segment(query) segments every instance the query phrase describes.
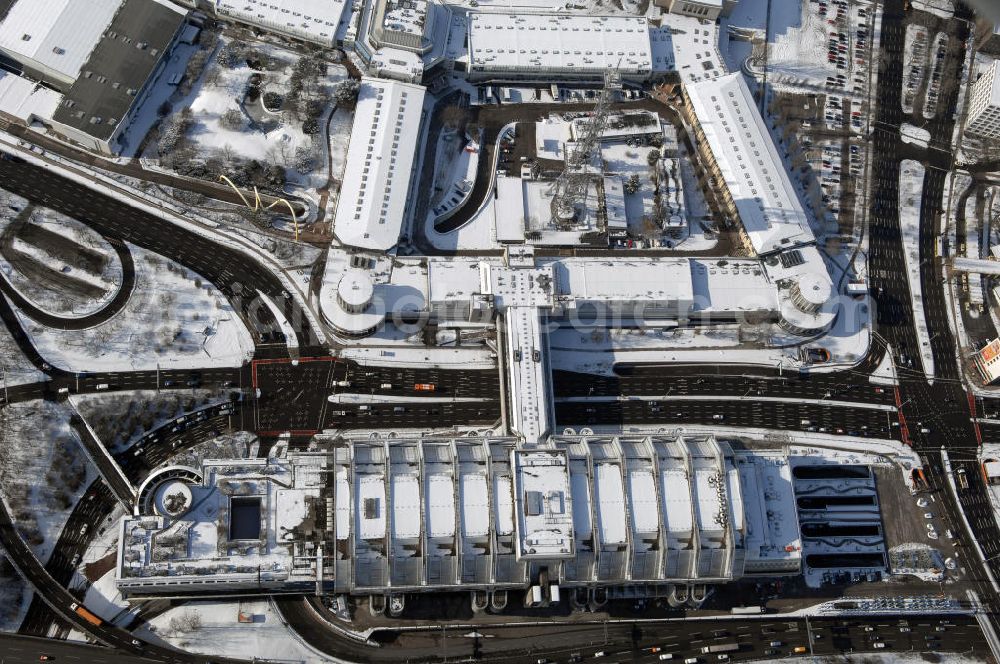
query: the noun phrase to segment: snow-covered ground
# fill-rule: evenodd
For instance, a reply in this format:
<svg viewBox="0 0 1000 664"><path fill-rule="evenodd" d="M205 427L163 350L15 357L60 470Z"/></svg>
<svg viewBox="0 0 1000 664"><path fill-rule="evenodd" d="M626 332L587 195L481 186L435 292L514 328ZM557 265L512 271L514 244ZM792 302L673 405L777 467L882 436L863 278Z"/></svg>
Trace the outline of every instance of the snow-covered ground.
<svg viewBox="0 0 1000 664"><path fill-rule="evenodd" d="M770 28L772 43L769 49L768 62L769 83L776 85L813 86L820 84L829 76L835 76L840 72L834 63L829 62L826 55L828 25L826 20L817 13L815 3L786 1L770 4ZM831 5L830 12L836 9Z"/></svg>
<svg viewBox="0 0 1000 664"><path fill-rule="evenodd" d="M228 401L227 392L205 389L191 389L193 390L156 392L149 390L72 395L71 399L80 414L92 428L101 442L115 454L125 450L137 439L161 425L182 415L206 407Z"/></svg>
<svg viewBox="0 0 1000 664"><path fill-rule="evenodd" d="M0 449L0 488L20 532L41 562L46 562L72 509L96 475L96 470L90 464L75 431L69 425L71 410L67 404L48 401L32 401L9 404L0 411L0 429L3 439Z"/></svg>
<svg viewBox="0 0 1000 664"><path fill-rule="evenodd" d="M938 32L935 37L931 51L931 67L924 104L922 110L923 117L929 120L934 118L937 112L945 61L944 57L949 36L942 32Z"/></svg>
<svg viewBox="0 0 1000 664"><path fill-rule="evenodd" d="M910 23L906 28L904 43L904 75L902 101L902 107L905 113L909 114L913 112L916 93L925 76L928 54L928 42L927 29L916 23Z"/></svg>
<svg viewBox="0 0 1000 664"><path fill-rule="evenodd" d="M130 612L130 606L119 593L115 584L116 570L112 568L87 589L84 598L84 604L90 611L107 621L114 621L121 614Z"/></svg>
<svg viewBox="0 0 1000 664"><path fill-rule="evenodd" d="M927 148L931 137L929 130L917 127L908 123L903 123L900 128L902 140L907 143L916 145Z"/></svg>
<svg viewBox="0 0 1000 664"><path fill-rule="evenodd" d="M274 91L284 96L289 91L292 67L300 58L299 54L271 43L255 42L248 46L259 54L264 67L252 70L243 58L230 68L213 57L187 97L174 103L174 109L191 109L192 123L187 135L195 149L197 159L220 158L226 163L232 163L234 159L253 160L285 167L289 182L313 191L325 184L327 176L323 131L327 114L332 110L334 85L348 77L343 65L327 63L327 74L319 78L316 97L327 105L321 119L319 133L311 135L303 131L303 121L290 119L288 112L271 113L262 107L263 94L254 102L246 102L252 109L244 108L243 101L250 79L256 73L263 77L262 91ZM240 114L242 122L236 129L222 119L225 114L234 109ZM314 168L298 170L298 153L313 156ZM261 125L251 121L251 117L260 117L274 122L277 126ZM220 38L220 50L232 45L232 41L226 36ZM146 157L155 158L156 146L152 141Z"/></svg>
<svg viewBox="0 0 1000 664"><path fill-rule="evenodd" d="M33 589L18 573L14 567L8 562L4 549L0 546L0 632L12 633L17 632L27 612L33 597Z"/></svg>
<svg viewBox="0 0 1000 664"><path fill-rule="evenodd" d="M952 0L913 0L911 4L913 9L929 12L941 18L949 19L953 17L954 13L954 5Z"/></svg>
<svg viewBox="0 0 1000 664"><path fill-rule="evenodd" d="M82 223L48 208L37 207L27 210L28 201L6 191L0 191L0 233L5 232L13 221L26 212L31 212L21 221L54 233L80 248L64 247L62 251L54 250L51 240L35 237L29 242L25 237L25 231L31 231L29 225L10 241L9 259L0 254L0 271L20 294L42 310L62 317L81 317L98 311L115 296L122 282L122 266L113 248L98 234ZM72 280L93 289L93 295L84 294L71 287L63 288L59 280ZM39 278L38 273L49 274L48 278ZM104 264L98 271L98 263Z"/></svg>
<svg viewBox="0 0 1000 664"><path fill-rule="evenodd" d="M212 284L171 260L130 244L136 268L136 285L131 298L119 313L103 324L81 331L69 331L46 327L17 312L21 322L36 348L53 365L71 371L108 371L176 368L219 366L238 366L251 357L254 349L252 336L219 290Z"/></svg>
<svg viewBox="0 0 1000 664"><path fill-rule="evenodd" d="M136 631L137 637L145 641L176 647L186 651L212 656L287 662L315 663L335 661L308 647L281 619L279 614L267 600L245 600L237 601L189 602L173 608L152 618L147 625ZM253 617L251 623L240 623L238 619L240 611Z"/></svg>
<svg viewBox="0 0 1000 664"><path fill-rule="evenodd" d="M922 369L929 380L933 381L935 374L934 362L923 303L921 279L922 265L919 252L921 198L923 189L924 167L914 160L903 160L900 165L899 192L899 220L910 290L911 305L919 346L919 355L912 360L922 362Z"/></svg>
<svg viewBox="0 0 1000 664"><path fill-rule="evenodd" d="M503 246L496 240L495 226L496 204L496 197L488 196L485 204L476 212L472 218L457 230L443 234L435 231L433 215L429 214L425 223L425 236L434 248L444 250L494 250L499 249Z"/></svg>

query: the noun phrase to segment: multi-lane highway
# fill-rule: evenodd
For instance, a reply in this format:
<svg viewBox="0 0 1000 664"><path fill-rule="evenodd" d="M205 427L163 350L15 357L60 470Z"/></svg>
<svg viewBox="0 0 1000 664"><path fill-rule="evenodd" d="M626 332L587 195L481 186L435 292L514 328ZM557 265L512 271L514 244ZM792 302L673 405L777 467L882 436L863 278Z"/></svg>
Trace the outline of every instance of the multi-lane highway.
<svg viewBox="0 0 1000 664"><path fill-rule="evenodd" d="M964 510L988 556L1000 556L1000 536L973 459L979 437L1000 439L1000 427L972 426L973 414L956 361L934 246L949 155L938 150L918 151L899 140L904 18L902 0L887 0L884 10L878 114L873 149L873 191L869 241L870 281L875 297L879 332L895 353L918 354L897 211L899 161L915 157L928 164L921 209L920 257L935 269L924 269L923 296L938 377L932 385L915 371L901 371L899 391L870 385L869 376L886 349L880 345L854 370L799 376L780 369L683 366L621 367L616 378L598 378L558 372L554 377L559 425L697 424L824 431L829 434L901 438L905 428L916 447L927 455L928 472L953 527L960 528L959 509ZM324 349L312 350L316 336L293 300L285 297L279 279L251 258L39 167L7 160L0 162L4 186L38 204L49 206L87 223L114 243L131 242L172 258L216 283L257 336L261 357L286 358L285 346L263 347L280 336L275 318L254 294L260 289L282 308L295 327L299 345L318 361L257 363L242 369L71 374L50 366L32 348L5 300L0 302L0 315L27 356L50 378L44 382L8 388L6 398L13 401L103 390L187 389L196 385L235 388L246 396L225 413L220 405L183 422L175 420L153 431L116 459L132 487L176 450L236 425L267 435L333 429L477 426L492 424L500 418L498 372L364 367L331 358ZM754 623L758 630L733 621L721 637L695 624L560 628L529 638L462 639L446 635L405 651L406 656L448 657L478 651L500 661L536 661L540 658L603 655L608 662L656 660L652 647L694 657L705 643L731 638L742 644L734 659L764 656L769 648L785 655L796 644L821 654L873 649L876 636L889 650L964 651L983 647L976 625L964 618L949 626L916 617L903 626L897 620L817 621L809 631L802 623ZM111 493L101 484L92 487L74 511L47 567L38 565L0 509L0 540L41 595L65 618L104 641L131 652L177 659L177 654L134 644L126 631L83 625L68 608L73 599L63 587L89 536L83 525L102 522L111 503ZM331 653L347 647L294 600L281 600L282 611L310 641ZM949 110L957 103L957 85L944 90L940 113L928 126L936 145L948 145L953 125ZM957 466L969 471L957 505L949 497L937 447L947 445ZM952 23L946 70L960 72L968 11L960 5ZM980 562L965 558L971 581L992 612L1000 606ZM353 645L344 654L369 660L397 661L401 652ZM330 394L343 393L398 399L387 403L331 403ZM417 383L434 384L434 392L416 394ZM1000 411L1000 401L986 400L981 407Z"/></svg>
<svg viewBox="0 0 1000 664"><path fill-rule="evenodd" d="M830 656L849 653L887 651L988 654L989 650L976 621L967 615L815 618L757 618L697 620L648 620L640 607L631 618L592 622L562 623L555 629L545 624L506 626L482 622L473 627L446 618L420 631L402 631L387 627L375 630L370 639L382 645L378 648L336 635L306 600L283 596L275 600L280 612L310 645L330 655L346 661L397 662L403 659L445 661L473 658L513 664L574 661L575 657L600 664L657 663L662 655L671 654L673 662L695 657L702 664L719 661L715 654L705 655L701 649L710 645L736 644L739 649L728 654L735 661L802 655ZM805 652L795 653L800 646Z"/></svg>
<svg viewBox="0 0 1000 664"><path fill-rule="evenodd" d="M4 182L4 188L25 198L35 204L49 207L83 222L107 238L132 243L168 257L207 278L219 288L260 342L283 339L280 327L270 309L257 294L258 290L269 297L295 329L298 347L314 347L319 337L310 327L308 318L293 298L285 297L286 291L278 278L272 272L244 253L219 243L212 242L194 232L132 205L71 180L45 168L27 162L4 159L0 161L0 177Z"/></svg>

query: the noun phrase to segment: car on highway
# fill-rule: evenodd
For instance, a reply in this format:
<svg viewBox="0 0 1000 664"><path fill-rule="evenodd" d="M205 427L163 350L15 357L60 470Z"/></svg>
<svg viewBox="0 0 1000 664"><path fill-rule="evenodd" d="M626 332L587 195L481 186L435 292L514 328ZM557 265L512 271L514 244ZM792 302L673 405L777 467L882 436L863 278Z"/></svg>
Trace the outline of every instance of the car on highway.
<svg viewBox="0 0 1000 664"><path fill-rule="evenodd" d="M45 654L41 654L39 657L39 661L51 661L55 658L53 656Z"/></svg>

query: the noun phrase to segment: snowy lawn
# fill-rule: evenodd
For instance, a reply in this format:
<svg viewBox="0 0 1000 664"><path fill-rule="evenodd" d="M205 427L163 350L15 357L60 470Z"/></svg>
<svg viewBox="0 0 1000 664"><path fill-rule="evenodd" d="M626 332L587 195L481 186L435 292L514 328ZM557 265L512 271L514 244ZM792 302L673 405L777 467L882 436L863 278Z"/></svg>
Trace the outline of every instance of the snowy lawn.
<svg viewBox="0 0 1000 664"><path fill-rule="evenodd" d="M58 316L81 317L98 311L115 296L122 282L122 266L113 248L98 234L82 223L48 208L27 205L27 201L5 191L0 191L0 233L6 240L0 243L0 271L20 294L42 310ZM16 220L23 225L16 229L11 226Z"/></svg>
<svg viewBox="0 0 1000 664"><path fill-rule="evenodd" d="M182 109L166 119L161 126L159 144L151 141L145 157L157 159L157 148L164 156L163 166L182 172L187 161L203 163L218 158L222 170L233 179L241 164L252 160L284 169L289 183L314 190L325 185L328 175L324 132L326 120L334 105L333 89L349 76L342 65L316 60L326 66L326 73L302 76L305 82L302 91L294 100L290 98L293 80L298 80L297 67L309 57L270 43L241 43L222 36L218 49L188 96L173 103L174 109ZM274 93L281 102L277 111L263 104L269 93ZM182 150L191 150L179 159L166 159L173 152L171 142ZM248 94L252 81L259 81L259 94ZM177 126L182 137L169 137ZM339 129L336 121L330 131Z"/></svg>
<svg viewBox="0 0 1000 664"><path fill-rule="evenodd" d="M927 148L931 137L930 133L927 129L920 128L908 123L901 124L901 137L904 142Z"/></svg>
<svg viewBox="0 0 1000 664"><path fill-rule="evenodd" d="M920 163L913 160L903 160L900 165L899 196L899 219L910 290L912 311L920 349L909 349L911 354L918 353L911 361L922 362L923 371L932 382L935 374L935 368L923 303L921 277L923 265L920 259L919 242L921 200L925 168Z"/></svg>
<svg viewBox="0 0 1000 664"><path fill-rule="evenodd" d="M122 311L103 324L81 331L66 331L40 325L18 311L21 322L36 348L52 364L70 371L113 371L154 369L158 365L164 368L238 366L251 357L254 349L252 337L220 291L211 283L173 261L129 244L136 267L136 285L132 296Z"/></svg>
<svg viewBox="0 0 1000 664"><path fill-rule="evenodd" d="M257 658L265 660L310 663L331 661L308 648L292 631L282 624L280 617L267 600L191 602L170 609L152 618L148 624L136 632L137 637L143 640L162 644L205 655L247 659ZM252 616L252 623L242 623L237 621L240 611Z"/></svg>
<svg viewBox="0 0 1000 664"><path fill-rule="evenodd" d="M40 560L47 561L72 508L98 473L89 463L78 437L69 424L71 409L67 404L47 401L33 401L10 404L0 411L0 424L4 441L0 448L0 463L4 473L0 477L0 487L19 531Z"/></svg>

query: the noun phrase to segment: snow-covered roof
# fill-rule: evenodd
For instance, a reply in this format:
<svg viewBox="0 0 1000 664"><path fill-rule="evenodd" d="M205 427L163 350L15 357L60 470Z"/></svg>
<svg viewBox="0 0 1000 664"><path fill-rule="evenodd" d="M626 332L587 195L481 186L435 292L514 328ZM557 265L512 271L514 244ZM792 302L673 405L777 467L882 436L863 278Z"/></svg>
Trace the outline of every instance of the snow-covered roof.
<svg viewBox="0 0 1000 664"><path fill-rule="evenodd" d="M708 581L739 577L745 572L736 551L746 549L747 570L794 572L799 558L794 496L786 451L735 451L713 437L560 435L526 448L510 437L406 437L392 438L392 444L360 434L346 439L328 437L323 451L295 451L268 459L204 460L200 480L190 479L191 507L183 513L128 516L121 522L117 584L124 595L217 593L222 590L278 591L319 583L328 591L365 593L419 580L424 567L442 572L425 577L427 588L456 589L474 572L475 583L492 584L492 571L503 569L501 555L514 553L519 561L553 561L578 557L572 581L631 584L639 579L661 583L690 578L695 570ZM317 559L314 544L319 537L337 540L335 565L332 549L322 575L309 561ZM232 529L234 514L249 502L252 509L235 519L256 521L257 536ZM633 554L654 550L663 564L649 567L628 560ZM597 546L610 565L600 575L585 563ZM462 557L462 573L448 562L431 563L431 558L455 560ZM453 546L457 535L462 539L458 552ZM622 565L611 563L619 551Z"/></svg>
<svg viewBox="0 0 1000 664"><path fill-rule="evenodd" d="M525 237L525 209L523 180L519 177L498 177L496 183L497 194L493 208L497 241L502 243L509 242L523 242Z"/></svg>
<svg viewBox="0 0 1000 664"><path fill-rule="evenodd" d="M672 32L669 26L663 26L659 27L651 27L649 31L653 69L656 72L663 72L674 71L676 68L676 59L672 36Z"/></svg>
<svg viewBox="0 0 1000 664"><path fill-rule="evenodd" d="M0 26L0 49L19 61L28 63L33 62L55 73L66 83L76 78L89 54L109 24L122 0L91 0L84 2L77 0L21 0L12 7Z"/></svg>
<svg viewBox="0 0 1000 664"><path fill-rule="evenodd" d="M690 278L694 295L694 310L700 312L745 311L778 311L777 290L758 260L725 259L690 259Z"/></svg>
<svg viewBox="0 0 1000 664"><path fill-rule="evenodd" d="M472 71L549 72L578 72L583 75L591 75L616 68L624 75L647 76L653 69L648 20L644 17L509 13L480 13L469 15L469 52Z"/></svg>
<svg viewBox="0 0 1000 664"><path fill-rule="evenodd" d="M5 71L0 71L0 112L13 116L24 122L30 122L32 118L47 119L52 117L62 99L61 94L27 79Z"/></svg>
<svg viewBox="0 0 1000 664"><path fill-rule="evenodd" d="M512 452L516 483L515 501L517 505L518 552L522 558L567 558L572 556L574 549L574 538L571 494L566 455L562 450L517 450Z"/></svg>
<svg viewBox="0 0 1000 664"><path fill-rule="evenodd" d="M624 260L620 259L564 258L553 263L559 295L570 296L580 301L601 302L666 302L684 304L690 303L693 298L690 270L686 259L646 260L640 259Z"/></svg>
<svg viewBox="0 0 1000 664"><path fill-rule="evenodd" d="M282 0L278 3L274 0L215 0L218 13L231 16L245 22L300 36L319 43L334 44L338 26L345 9L350 4L344 0Z"/></svg>
<svg viewBox="0 0 1000 664"><path fill-rule="evenodd" d="M810 243L815 240L806 215L742 74L734 73L714 80L685 85L685 89L707 142L739 213L740 219L754 249L760 255Z"/></svg>
<svg viewBox="0 0 1000 664"><path fill-rule="evenodd" d="M660 35L651 32L651 36L656 39L658 35L661 41L667 39L662 33L669 33L673 54L673 65L684 84L716 79L728 72L718 48L719 24L694 17L676 14L671 14L665 17L664 24L659 29ZM654 52L659 56L663 49L661 45L654 43Z"/></svg>
<svg viewBox="0 0 1000 664"><path fill-rule="evenodd" d="M737 468L742 489L742 513L741 518L745 518L744 539L748 561L792 560L801 558L801 542L790 466L784 455L760 452L753 455L741 455L737 461Z"/></svg>
<svg viewBox="0 0 1000 664"><path fill-rule="evenodd" d="M367 249L387 251L397 244L407 208L409 187L414 156L420 133L420 121L425 90L423 86L365 77L361 84L347 157L347 162L336 213L334 231L338 239L346 245Z"/></svg>

